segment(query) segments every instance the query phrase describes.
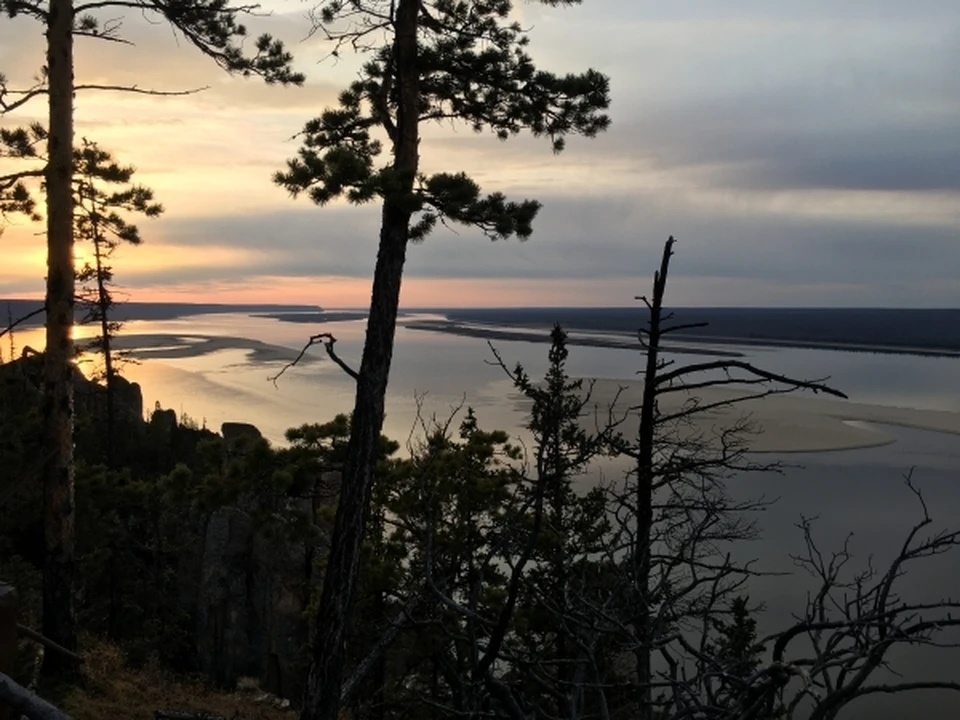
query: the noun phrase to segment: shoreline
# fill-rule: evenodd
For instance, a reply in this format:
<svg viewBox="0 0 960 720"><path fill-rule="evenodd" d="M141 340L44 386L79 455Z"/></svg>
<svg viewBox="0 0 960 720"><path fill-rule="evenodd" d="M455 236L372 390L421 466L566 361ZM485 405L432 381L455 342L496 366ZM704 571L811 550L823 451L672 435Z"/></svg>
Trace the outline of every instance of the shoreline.
<svg viewBox="0 0 960 720"><path fill-rule="evenodd" d="M796 340L750 337L694 335L678 333L671 340L685 344L681 346L671 345L662 347L664 352L725 357L743 357L744 353L729 350L711 349L711 345L805 349L860 353L893 354L927 357L960 358L960 351L947 348L929 348L879 344L863 344L832 341ZM468 324L453 320L418 320L403 324L406 328L487 339L546 343L550 341L548 329L539 329L530 326L504 325L480 322ZM570 345L639 350L640 346L633 335L616 331L601 331L571 326L563 328L570 334L568 341ZM622 341L612 338L591 338L589 334L598 332L623 337ZM588 333L577 336L572 333Z"/></svg>
<svg viewBox="0 0 960 720"><path fill-rule="evenodd" d="M480 339L540 343L550 343L549 330L539 331L532 329L509 329L492 326L482 326L466 325L453 321L418 320L402 324L407 329L436 332ZM623 341L612 338L604 338L568 333L567 344L572 346L593 347L637 351L642 348L637 341L625 335ZM680 346L668 344L662 346L662 352L674 354L684 354L733 358L744 357L743 353L727 350ZM582 330L573 332L591 332Z"/></svg>

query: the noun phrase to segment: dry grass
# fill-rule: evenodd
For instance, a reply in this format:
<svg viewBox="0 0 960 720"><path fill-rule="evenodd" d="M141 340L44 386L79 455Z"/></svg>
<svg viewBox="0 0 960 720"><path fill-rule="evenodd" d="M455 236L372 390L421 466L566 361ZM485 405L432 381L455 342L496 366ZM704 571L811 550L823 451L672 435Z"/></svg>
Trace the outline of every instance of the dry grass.
<svg viewBox="0 0 960 720"><path fill-rule="evenodd" d="M296 715L292 710L279 709L268 702L256 702L263 694L251 683L244 683L237 692L229 693L211 690L200 680L172 674L155 665L131 670L121 649L106 642L95 642L88 645L88 651L84 653L83 680L79 686L66 689L56 698L56 704L76 720L152 720L156 710L204 713L237 720L290 720Z"/></svg>

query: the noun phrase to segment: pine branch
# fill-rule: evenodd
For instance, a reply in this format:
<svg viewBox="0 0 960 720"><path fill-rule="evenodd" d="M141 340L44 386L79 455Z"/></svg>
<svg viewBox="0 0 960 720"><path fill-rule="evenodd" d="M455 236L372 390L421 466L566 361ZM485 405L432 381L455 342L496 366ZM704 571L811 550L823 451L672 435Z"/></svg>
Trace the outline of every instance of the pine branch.
<svg viewBox="0 0 960 720"><path fill-rule="evenodd" d="M149 3L145 2L127 2L120 0L109 0L102 2L94 2L76 6L74 11L76 15L92 10L114 7L118 8L122 8L147 10L151 9Z"/></svg>
<svg viewBox="0 0 960 720"><path fill-rule="evenodd" d="M135 46L135 43L129 40L111 35L104 31L83 31L79 30L74 32L74 37L87 37L116 43L131 46Z"/></svg>
<svg viewBox="0 0 960 720"><path fill-rule="evenodd" d="M35 170L23 171L6 175L0 176L0 192L7 190L13 187L19 182L25 179L32 178L43 178L45 174L45 170L41 169L33 169Z"/></svg>
<svg viewBox="0 0 960 720"><path fill-rule="evenodd" d="M49 15L47 11L43 9L42 4L34 0L17 0L4 5L4 14L14 18L16 14L23 13L30 15L45 24L47 23Z"/></svg>

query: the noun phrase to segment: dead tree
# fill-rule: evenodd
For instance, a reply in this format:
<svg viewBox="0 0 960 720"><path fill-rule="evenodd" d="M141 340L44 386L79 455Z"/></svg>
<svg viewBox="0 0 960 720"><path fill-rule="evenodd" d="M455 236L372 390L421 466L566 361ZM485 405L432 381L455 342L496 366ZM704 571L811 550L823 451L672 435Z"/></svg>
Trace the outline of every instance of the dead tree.
<svg viewBox="0 0 960 720"><path fill-rule="evenodd" d="M787 720L803 717L813 720L834 720L845 706L865 696L930 690L960 692L960 682L907 679L898 674L880 682L874 676L889 667L890 655L899 645L936 649L960 647L958 634L960 601L949 598L931 600L907 599L903 579L911 566L951 551L960 544L960 530L931 531L933 522L921 491L908 474L905 483L919 505L920 519L909 529L896 555L882 571L869 564L857 573L848 569L852 558L849 536L842 549L826 555L815 542L812 520L803 517L800 524L806 550L793 561L817 581L798 623L766 640L771 645L772 661L764 682L752 684L754 690L760 689L768 707L774 692ZM780 669L780 686L776 687L774 669Z"/></svg>
<svg viewBox="0 0 960 720"><path fill-rule="evenodd" d="M626 520L620 526L629 556L625 576L628 613L621 621L631 630L629 643L634 657L640 719L652 720L655 713L653 654L662 655L673 673L679 672L667 650L667 640L688 629L683 626L699 617L701 625L715 609L719 600L730 595L749 576L749 568L735 566L716 549L722 544L747 538L752 530L738 519L754 506L730 504L722 482L736 472L776 470L776 466L747 461L745 436L751 429L745 420L707 436L695 429L692 422L708 413L775 394L801 390L847 397L818 380L801 380L774 373L737 359L724 359L678 366L662 357L664 337L701 325L670 324L673 316L664 306L669 267L675 241L671 236L665 244L659 271L654 274L652 297L640 296L649 311L648 323L638 334L645 356L641 405L628 411L640 413L636 440L619 439L616 450L636 463L623 488L614 497L614 514ZM730 385L753 389L739 396L702 401L701 394L711 389ZM660 400L670 393L688 397L678 410L663 411Z"/></svg>

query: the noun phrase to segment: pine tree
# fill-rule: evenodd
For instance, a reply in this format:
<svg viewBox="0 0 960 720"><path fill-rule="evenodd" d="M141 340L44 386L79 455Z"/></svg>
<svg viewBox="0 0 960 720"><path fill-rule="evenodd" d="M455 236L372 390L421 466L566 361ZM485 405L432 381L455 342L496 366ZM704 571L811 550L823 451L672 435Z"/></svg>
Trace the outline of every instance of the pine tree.
<svg viewBox="0 0 960 720"><path fill-rule="evenodd" d="M525 49L530 38L518 22L510 22L513 0L328 0L319 11L317 28L335 43L334 55L351 46L368 56L359 78L340 94L339 103L305 125L300 153L275 180L295 195L305 193L320 206L342 196L352 203L380 202L382 218L365 344L359 372L351 372L357 382L351 439L317 625L316 654L302 717L336 719L343 662L343 645L350 614L370 496L377 439L381 431L402 277L408 243L424 239L440 220L476 227L491 238L528 237L540 205L536 200L509 201L499 192L483 196L477 183L462 172L442 172L427 176L420 170L420 125L425 122L458 121L477 131L489 130L503 140L524 130L549 139L555 152L563 149L565 136L576 133L591 137L608 127L608 79L597 71L560 76L537 69ZM550 6L575 4L575 0L541 0ZM377 167L385 143L391 159Z"/></svg>
<svg viewBox="0 0 960 720"><path fill-rule="evenodd" d="M130 9L162 18L201 52L229 72L263 77L267 82L300 83L304 78L290 68L292 59L281 44L265 34L256 39L253 54L245 54L241 45L248 32L239 19L254 10L255 6L230 4L229 0L95 0L77 3L72 0L0 0L0 8L10 20L22 15L42 24L47 43L46 64L33 87L19 92L10 91L5 78L0 77L0 117L37 97L48 97L47 148L45 165L0 176L0 208L4 202L2 193L20 194L23 180L42 177L45 181L47 245L46 334L44 385L45 467L44 472L47 558L44 573L44 634L68 649L76 648L76 624L73 599L74 553L73 364L74 350L73 335L75 286L73 205L74 92L90 88L151 93L135 86L85 85L74 81L74 36L82 36L117 41L118 22L101 21L100 15ZM56 654L47 655L45 671L54 676L75 670Z"/></svg>
<svg viewBox="0 0 960 720"><path fill-rule="evenodd" d="M114 277L111 258L120 244L139 245L142 241L139 229L121 214L139 213L149 218L156 218L164 211L161 204L154 202L153 192L149 188L130 184L135 168L117 164L109 153L101 149L96 143L83 139L83 146L75 152L74 197L75 237L92 245L93 262L87 261L77 274L77 280L81 285L78 299L87 307L83 321L99 324L99 334L88 347L102 356L104 365L103 378L106 385L106 464L112 468L115 462L116 422L115 402L116 358L111 344L122 324L112 317L115 302L112 290ZM121 186L113 191L105 191L104 187Z"/></svg>

